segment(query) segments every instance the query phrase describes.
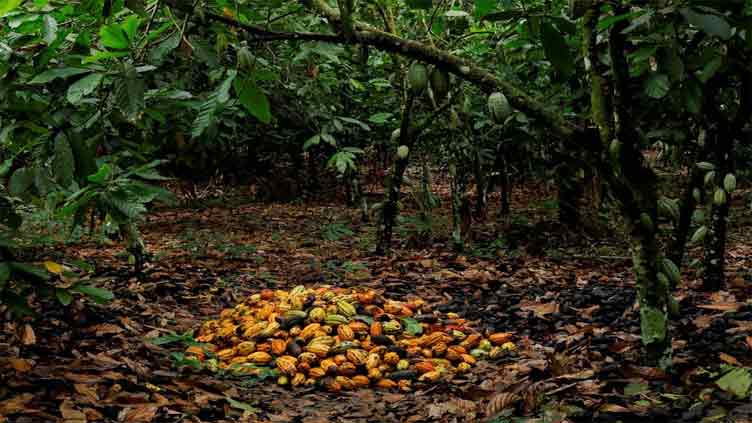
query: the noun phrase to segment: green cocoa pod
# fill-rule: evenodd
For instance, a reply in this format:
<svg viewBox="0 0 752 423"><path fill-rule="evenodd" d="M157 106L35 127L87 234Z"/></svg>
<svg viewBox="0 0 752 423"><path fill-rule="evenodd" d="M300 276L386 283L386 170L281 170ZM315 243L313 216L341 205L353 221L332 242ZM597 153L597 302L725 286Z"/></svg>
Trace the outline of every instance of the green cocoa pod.
<svg viewBox="0 0 752 423"><path fill-rule="evenodd" d="M711 186L714 184L715 176L715 172L713 171L711 171L705 174L704 182L705 186Z"/></svg>
<svg viewBox="0 0 752 423"><path fill-rule="evenodd" d="M409 147L405 145L400 145L397 150L397 154L398 158L403 160L407 158L409 154Z"/></svg>
<svg viewBox="0 0 752 423"><path fill-rule="evenodd" d="M653 232L654 230L653 220L652 219L648 213L641 213L640 216L640 223L644 229L648 232Z"/></svg>
<svg viewBox="0 0 752 423"><path fill-rule="evenodd" d="M698 188L694 188L693 191L693 197L697 203L701 202L702 196L701 197L701 192Z"/></svg>
<svg viewBox="0 0 752 423"><path fill-rule="evenodd" d="M400 138L401 134L401 129L398 128L393 131L391 135L391 141L394 143L398 142Z"/></svg>
<svg viewBox="0 0 752 423"><path fill-rule="evenodd" d="M241 47L237 52L237 58L238 68L245 70L251 70L253 67L254 58L250 50L246 47Z"/></svg>
<svg viewBox="0 0 752 423"><path fill-rule="evenodd" d="M495 92L488 97L488 106L489 112L493 121L498 124L502 124L512 112L512 109L507 99L503 93Z"/></svg>
<svg viewBox="0 0 752 423"><path fill-rule="evenodd" d="M712 163L706 162L700 162L696 164L697 167L702 170L709 171L713 170L715 167Z"/></svg>
<svg viewBox="0 0 752 423"><path fill-rule="evenodd" d="M726 190L719 188L715 191L713 202L714 200L714 204L720 206L725 204L727 200Z"/></svg>
<svg viewBox="0 0 752 423"><path fill-rule="evenodd" d="M408 80L409 86L411 90L414 95L419 95L427 88L428 84L428 72L425 66L421 63L416 62L412 64L408 72Z"/></svg>
<svg viewBox="0 0 752 423"><path fill-rule="evenodd" d="M693 244L700 242L704 239L708 232L708 228L706 226L702 226L696 230L692 237L690 241Z"/></svg>
<svg viewBox="0 0 752 423"><path fill-rule="evenodd" d="M439 69L434 69L430 76L430 86L436 100L439 101L444 99L447 95L449 91L450 87L450 79L449 75L445 72Z"/></svg>
<svg viewBox="0 0 752 423"><path fill-rule="evenodd" d="M681 278L681 274L679 269L673 261L667 258L662 259L660 269L661 273L665 274L668 279L671 283L675 285L679 283Z"/></svg>
<svg viewBox="0 0 752 423"><path fill-rule="evenodd" d="M724 188L728 193L733 192L736 188L737 183L735 175L729 173L725 176L724 181Z"/></svg>
<svg viewBox="0 0 752 423"><path fill-rule="evenodd" d="M621 149L622 145L620 141L616 139L614 139L610 144L609 148L609 152L612 159L612 160L617 161L620 156Z"/></svg>

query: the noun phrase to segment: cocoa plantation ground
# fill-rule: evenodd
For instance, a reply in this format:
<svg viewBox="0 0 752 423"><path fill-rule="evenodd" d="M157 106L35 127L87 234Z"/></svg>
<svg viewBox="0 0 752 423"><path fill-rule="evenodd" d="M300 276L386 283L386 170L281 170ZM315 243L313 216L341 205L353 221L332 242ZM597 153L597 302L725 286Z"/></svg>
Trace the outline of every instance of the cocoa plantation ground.
<svg viewBox="0 0 752 423"><path fill-rule="evenodd" d="M634 421L693 421L722 417L741 422L752 413L747 400L735 397L731 387L717 384L723 365L749 366L752 349L752 284L749 216L736 216L729 238L728 290L705 294L692 289L700 283L693 271L684 271L684 281L677 293L682 316L673 323L675 366L673 375L643 364L631 269L620 233L597 242L559 229L544 186L532 185L515 189L513 209L524 210L506 232L497 232L492 224L475 227L473 249L462 255L445 248L448 232L439 232L432 247L424 249L397 248L389 258L372 256L375 225L361 223L358 210L342 208L338 201L298 205L249 202L247 195L220 200L226 207L160 209L150 214L143 230L152 259L142 280L135 277L117 242L108 246L93 241L72 244L42 259L64 261L76 258L93 264L98 284L118 293L108 304L78 303L72 308L47 307L38 318L4 322L0 338L3 351L0 396L0 414L13 423L49 421L202 422L313 422ZM404 392L367 388L336 394L314 387L291 388L277 385L274 379L240 378L192 368L183 361L184 342L155 346L149 339L186 334L262 289L290 289L298 284L373 288L396 300L417 294L439 311L460 313L483 329L512 332L519 351L500 359L480 361L471 371L445 383ZM324 239L335 223L353 232L335 239ZM446 206L437 215L447 217Z"/></svg>

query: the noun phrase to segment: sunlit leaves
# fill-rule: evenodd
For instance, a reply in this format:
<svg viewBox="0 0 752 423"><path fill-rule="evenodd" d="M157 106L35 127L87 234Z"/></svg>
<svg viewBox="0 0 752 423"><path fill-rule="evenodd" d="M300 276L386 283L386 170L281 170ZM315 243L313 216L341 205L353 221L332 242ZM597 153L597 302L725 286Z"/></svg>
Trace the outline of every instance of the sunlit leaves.
<svg viewBox="0 0 752 423"><path fill-rule="evenodd" d="M23 3L24 0L0 0L0 16L2 16L12 11Z"/></svg>

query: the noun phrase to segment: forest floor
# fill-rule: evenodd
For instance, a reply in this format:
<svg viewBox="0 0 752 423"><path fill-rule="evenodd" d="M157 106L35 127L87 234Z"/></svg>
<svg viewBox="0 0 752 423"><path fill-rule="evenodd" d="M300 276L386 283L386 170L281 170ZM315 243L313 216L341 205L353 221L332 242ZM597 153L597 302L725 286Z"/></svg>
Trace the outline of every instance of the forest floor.
<svg viewBox="0 0 752 423"><path fill-rule="evenodd" d="M739 399L715 385L722 364L752 367L752 220L747 213L734 219L730 236L728 287L723 292L701 293L695 271L686 271L677 294L682 315L673 322L675 365L672 375L642 364L634 285L625 244L618 231L596 241L558 227L546 190L538 186L515 190L512 226L500 232L492 210L488 222L475 224L476 241L463 255L450 251L445 234L426 248L407 248L401 242L389 258L373 257L375 226L361 223L357 211L337 204L267 204L239 201L219 206L163 210L152 213L142 228L152 259L142 280L132 275L121 245L90 242L67 245L47 258L54 260L83 259L96 266L95 281L117 295L107 304L77 303L68 308L47 306L39 317L20 322L3 322L0 332L0 422L25 423L53 421L80 422L365 422L660 421L748 421L752 416L750 399ZM300 284L311 286L324 283L341 286L366 286L384 290L387 297L420 296L440 310L456 312L492 331L512 332L519 352L496 361L483 361L453 381L405 393L367 389L335 394L311 388L290 389L276 385L273 380L255 381L190 371L180 366L175 355L185 348L178 344L155 346L148 339L198 329L201 323L263 288L288 289ZM446 209L437 223L446 234Z"/></svg>

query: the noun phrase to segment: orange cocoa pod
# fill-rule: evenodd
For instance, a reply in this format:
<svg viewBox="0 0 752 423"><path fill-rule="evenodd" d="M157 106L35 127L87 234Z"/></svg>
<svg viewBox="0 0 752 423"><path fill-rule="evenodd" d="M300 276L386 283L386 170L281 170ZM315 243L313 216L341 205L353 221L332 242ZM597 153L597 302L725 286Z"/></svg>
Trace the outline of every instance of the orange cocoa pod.
<svg viewBox="0 0 752 423"><path fill-rule="evenodd" d="M428 361L423 361L416 363L414 366L416 370L417 371L422 374L430 372L435 370L435 369L432 363Z"/></svg>
<svg viewBox="0 0 752 423"><path fill-rule="evenodd" d="M354 364L349 362L345 362L337 367L337 373L344 376L353 376L357 373L357 369L355 365Z"/></svg>
<svg viewBox="0 0 752 423"><path fill-rule="evenodd" d="M474 365L476 362L476 358L469 354L462 354L461 357L463 362L468 363L466 364Z"/></svg>
<svg viewBox="0 0 752 423"><path fill-rule="evenodd" d="M357 334L360 333L365 333L369 332L369 328L370 329L368 325L360 321L351 321L348 325L353 332Z"/></svg>
<svg viewBox="0 0 752 423"><path fill-rule="evenodd" d="M488 339L492 344L497 345L501 345L505 343L510 341L512 338L513 334L508 332L504 332L502 333L497 333L491 334L488 338Z"/></svg>
<svg viewBox="0 0 752 423"><path fill-rule="evenodd" d="M370 385L370 381L368 377L363 375L356 375L351 378L356 387L367 387Z"/></svg>
<svg viewBox="0 0 752 423"><path fill-rule="evenodd" d="M382 322L374 321L370 326L370 336L374 337L383 335L383 327L381 323Z"/></svg>
<svg viewBox="0 0 752 423"><path fill-rule="evenodd" d="M382 378L382 372L377 368L371 368L369 369L368 370L368 375L369 379L374 380L378 380Z"/></svg>
<svg viewBox="0 0 752 423"><path fill-rule="evenodd" d="M269 363L274 359L271 355L266 352L261 351L257 351L247 356L249 361L255 364L265 364Z"/></svg>
<svg viewBox="0 0 752 423"><path fill-rule="evenodd" d="M342 341L350 341L354 340L355 335L353 330L351 329L349 325L339 325L337 328L337 334L341 342Z"/></svg>
<svg viewBox="0 0 752 423"><path fill-rule="evenodd" d="M273 339L271 342L271 352L275 355L279 356L284 354L284 353L287 348L287 341L283 339Z"/></svg>
<svg viewBox="0 0 752 423"><path fill-rule="evenodd" d="M383 360L385 364L392 365L392 366L397 364L400 360L400 359L399 355L395 352L389 352L385 354Z"/></svg>
<svg viewBox="0 0 752 423"><path fill-rule="evenodd" d="M460 343L461 344L459 345L466 349L471 349L477 346L480 342L482 338L481 334L474 333L469 335Z"/></svg>
<svg viewBox="0 0 752 423"><path fill-rule="evenodd" d="M296 373L294 377L292 378L291 383L292 386L295 387L302 385L305 382L306 378L305 374L301 373Z"/></svg>
<svg viewBox="0 0 752 423"><path fill-rule="evenodd" d="M316 368L311 368L308 372L308 376L313 379L319 379L325 376L326 372L323 368L319 367L314 367Z"/></svg>
<svg viewBox="0 0 752 423"><path fill-rule="evenodd" d="M297 358L290 356L281 356L276 359L276 367L284 374L291 375L295 375L297 372Z"/></svg>
<svg viewBox="0 0 752 423"><path fill-rule="evenodd" d="M397 383L396 382L389 379L382 379L384 378L377 380L376 385L377 387L383 389L393 389L397 387Z"/></svg>
<svg viewBox="0 0 752 423"><path fill-rule="evenodd" d="M399 390L404 392L408 392L411 391L412 387L412 383L411 381L406 379L401 379L403 380L399 380L398 385Z"/></svg>
<svg viewBox="0 0 752 423"><path fill-rule="evenodd" d="M342 354L337 354L337 355L333 357L333 361L334 361L336 365L340 365L348 361L348 359L346 355Z"/></svg>
<svg viewBox="0 0 752 423"><path fill-rule="evenodd" d="M339 384L340 385L342 390L353 390L356 386L354 382L349 378L344 376L336 376L335 379L335 384Z"/></svg>
<svg viewBox="0 0 752 423"><path fill-rule="evenodd" d="M355 365L361 365L365 364L368 356L368 354L366 351L359 349L351 349L346 352L346 356L349 361Z"/></svg>

